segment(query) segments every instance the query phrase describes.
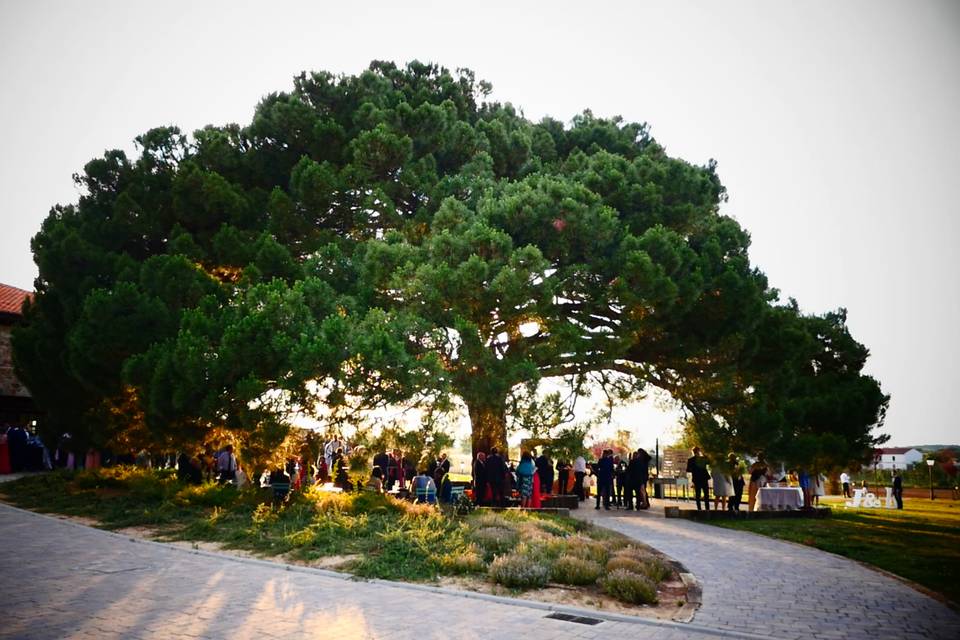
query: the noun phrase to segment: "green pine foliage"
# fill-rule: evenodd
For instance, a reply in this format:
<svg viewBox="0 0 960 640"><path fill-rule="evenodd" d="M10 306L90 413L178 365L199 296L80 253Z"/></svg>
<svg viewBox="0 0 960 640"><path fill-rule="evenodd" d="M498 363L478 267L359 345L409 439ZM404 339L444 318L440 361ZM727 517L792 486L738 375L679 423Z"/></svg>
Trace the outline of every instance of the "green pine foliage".
<svg viewBox="0 0 960 640"><path fill-rule="evenodd" d="M784 304L749 258L750 234L719 209L726 196L713 160L702 167L668 155L646 125L584 111L565 124L550 117L531 122L511 104L486 101L491 87L471 73L413 61L404 67L377 60L360 74L301 73L287 92L270 93L257 105L250 123L208 126L188 136L175 127L158 127L136 138L136 154L111 149L78 172L79 201L55 206L31 242L39 273L35 294L12 338L16 371L47 415L40 428L51 445L68 431L78 452L90 445L171 450L204 442L225 430L249 452L268 451L284 438L291 410L358 409L401 403L441 406L453 395L468 407L475 451L506 445L508 408L514 395L546 378L597 379L615 399L627 400L657 386L689 408L698 440L712 453L765 451L771 456L824 468L868 456L888 400L875 380L863 374L868 350L850 337L844 311L806 317L795 303Z"/></svg>

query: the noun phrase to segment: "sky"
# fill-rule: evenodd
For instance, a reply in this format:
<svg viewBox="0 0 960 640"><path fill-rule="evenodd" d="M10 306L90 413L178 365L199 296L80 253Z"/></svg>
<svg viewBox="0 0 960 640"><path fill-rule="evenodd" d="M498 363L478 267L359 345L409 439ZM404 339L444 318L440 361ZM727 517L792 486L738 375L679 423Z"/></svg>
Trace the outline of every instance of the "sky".
<svg viewBox="0 0 960 640"><path fill-rule="evenodd" d="M0 282L30 289L36 273L28 244L53 204L75 202L78 194L70 176L108 148L131 150L133 137L155 126L174 124L189 132L208 124L248 123L258 101L269 92L291 89L291 78L304 69L358 74L374 59L435 62L450 68L467 67L494 85L493 99L514 104L535 121L548 114L565 122L583 110L650 124L653 136L673 155L701 165L713 157L730 198L722 208L752 234L751 258L785 298L794 297L807 314L846 308L852 334L872 350L867 369L893 397L884 428L893 445L959 442L960 425L952 402L960 384L959 212L954 194L960 173L960 3L948 1L744 2L363 2L61 2L0 0ZM643 447L670 437L678 418L652 402L619 410L610 429L628 428Z"/></svg>

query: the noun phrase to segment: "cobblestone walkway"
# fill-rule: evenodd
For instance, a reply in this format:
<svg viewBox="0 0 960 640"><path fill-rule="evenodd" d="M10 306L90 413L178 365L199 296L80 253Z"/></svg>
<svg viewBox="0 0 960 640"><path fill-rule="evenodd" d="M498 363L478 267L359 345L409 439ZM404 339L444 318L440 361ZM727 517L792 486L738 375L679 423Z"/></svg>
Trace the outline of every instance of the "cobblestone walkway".
<svg viewBox="0 0 960 640"><path fill-rule="evenodd" d="M611 512L580 508L571 514L633 537L682 562L703 584L703 606L693 619L695 624L792 640L855 638L913 638L960 639L960 616L945 605L888 576L866 568L857 563L822 551L749 533L730 530L681 519L666 519L655 512Z"/></svg>
<svg viewBox="0 0 960 640"><path fill-rule="evenodd" d="M228 640L290 638L422 640L434 638L448 640L560 640L578 638L701 640L718 637L689 626L607 621L593 627L545 618L545 610L326 576L313 572L290 571L279 565L198 554L170 546L135 540L0 505L0 602L4 603L0 624L0 638L164 638L223 638Z"/></svg>

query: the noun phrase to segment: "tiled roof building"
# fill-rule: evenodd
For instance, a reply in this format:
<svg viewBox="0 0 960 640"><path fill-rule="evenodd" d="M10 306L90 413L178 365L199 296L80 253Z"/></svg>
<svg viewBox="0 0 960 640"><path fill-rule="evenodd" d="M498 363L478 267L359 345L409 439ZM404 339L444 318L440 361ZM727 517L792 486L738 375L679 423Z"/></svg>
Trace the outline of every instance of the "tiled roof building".
<svg viewBox="0 0 960 640"><path fill-rule="evenodd" d="M30 292L0 283L0 426L6 423L26 424L38 415L29 392L16 376L13 366L12 357L11 336L12 328L22 319L22 308L25 301L33 296Z"/></svg>

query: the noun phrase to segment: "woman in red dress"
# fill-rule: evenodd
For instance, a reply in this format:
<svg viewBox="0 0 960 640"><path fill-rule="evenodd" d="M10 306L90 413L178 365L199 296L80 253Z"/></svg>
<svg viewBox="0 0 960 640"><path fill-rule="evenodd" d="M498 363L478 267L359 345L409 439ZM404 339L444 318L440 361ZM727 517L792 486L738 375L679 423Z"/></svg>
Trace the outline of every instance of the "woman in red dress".
<svg viewBox="0 0 960 640"><path fill-rule="evenodd" d="M7 441L7 437L5 433L0 433L0 474L8 474L12 472L9 454L9 446Z"/></svg>
<svg viewBox="0 0 960 640"><path fill-rule="evenodd" d="M541 508L541 498L540 479L538 473L533 473L533 490L530 502L529 507L537 509Z"/></svg>

